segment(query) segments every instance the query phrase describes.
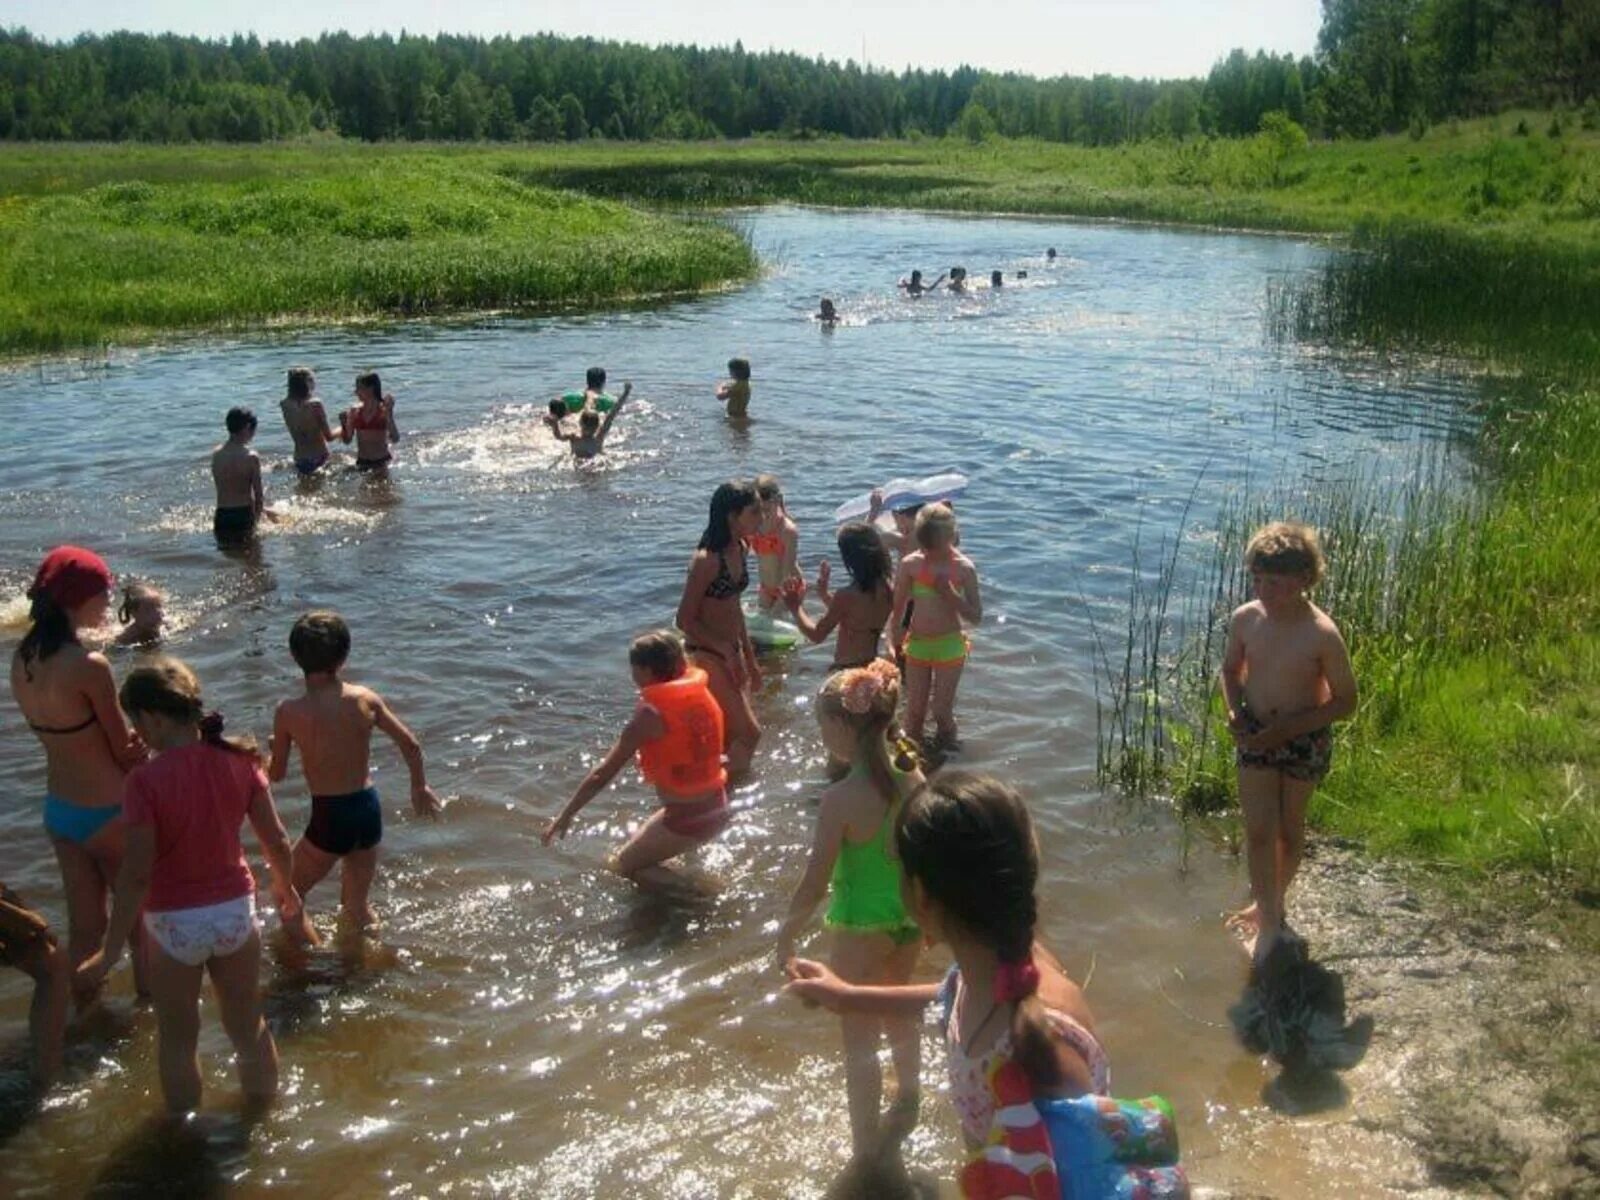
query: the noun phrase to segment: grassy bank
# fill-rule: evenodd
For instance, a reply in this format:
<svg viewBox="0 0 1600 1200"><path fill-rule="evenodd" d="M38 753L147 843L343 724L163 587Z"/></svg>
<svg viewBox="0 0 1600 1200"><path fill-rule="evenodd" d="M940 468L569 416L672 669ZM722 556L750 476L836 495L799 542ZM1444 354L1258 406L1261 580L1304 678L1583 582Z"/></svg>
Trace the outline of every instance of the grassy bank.
<svg viewBox="0 0 1600 1200"><path fill-rule="evenodd" d="M726 228L526 184L476 163L414 153L399 159L325 157L312 148L264 151L257 159L200 148L119 153L120 148L53 148L0 154L0 354L47 351L148 337L161 331L255 325L273 319L311 320L557 305L590 305L632 296L693 291L753 275L757 264L749 244Z"/></svg>

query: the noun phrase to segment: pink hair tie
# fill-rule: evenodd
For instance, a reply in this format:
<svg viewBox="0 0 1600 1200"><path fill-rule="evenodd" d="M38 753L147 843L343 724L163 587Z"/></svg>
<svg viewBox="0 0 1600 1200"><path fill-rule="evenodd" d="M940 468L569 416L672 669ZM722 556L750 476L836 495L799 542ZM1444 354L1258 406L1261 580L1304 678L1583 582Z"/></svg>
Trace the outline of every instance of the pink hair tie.
<svg viewBox="0 0 1600 1200"><path fill-rule="evenodd" d="M1020 962L1001 962L995 975L994 986L995 1000L999 1003L1017 1003L1036 992L1040 982L1040 974L1030 955Z"/></svg>

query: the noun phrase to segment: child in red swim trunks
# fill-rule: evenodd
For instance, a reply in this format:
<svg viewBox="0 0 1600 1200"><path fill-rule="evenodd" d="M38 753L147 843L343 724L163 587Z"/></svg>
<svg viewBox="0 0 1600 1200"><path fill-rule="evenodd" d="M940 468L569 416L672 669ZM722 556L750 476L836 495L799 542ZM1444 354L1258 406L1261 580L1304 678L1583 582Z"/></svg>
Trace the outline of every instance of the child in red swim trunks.
<svg viewBox="0 0 1600 1200"><path fill-rule="evenodd" d="M676 874L660 864L707 843L725 828L730 816L722 758L723 715L710 691L705 671L690 666L680 639L665 629L640 636L629 646L630 673L641 692L640 703L603 760L588 774L556 818L548 822L541 839L547 847L566 834L574 818L636 755L644 778L655 785L662 806L606 862L609 869L645 885L677 882Z"/></svg>

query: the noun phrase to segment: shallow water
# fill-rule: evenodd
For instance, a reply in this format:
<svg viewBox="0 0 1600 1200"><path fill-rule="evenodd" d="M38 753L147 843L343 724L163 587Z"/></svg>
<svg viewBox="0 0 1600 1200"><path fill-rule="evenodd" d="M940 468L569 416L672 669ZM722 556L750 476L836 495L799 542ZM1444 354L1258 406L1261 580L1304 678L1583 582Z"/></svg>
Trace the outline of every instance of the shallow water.
<svg viewBox="0 0 1600 1200"><path fill-rule="evenodd" d="M559 849L541 850L536 834L625 719L633 701L623 653L630 634L669 620L715 483L767 469L783 479L808 569L832 546L831 508L886 477L964 470L963 545L980 567L987 611L961 691L965 764L1005 775L1031 796L1043 840L1045 935L1089 989L1121 1094L1171 1097L1195 1179L1273 1194L1359 1194L1363 1165L1311 1150L1260 1107L1264 1065L1235 1046L1223 1014L1242 984L1243 963L1216 919L1243 894L1241 866L1206 843L1189 844L1167 815L1105 798L1095 790L1095 622L1114 631L1126 595L1136 529L1200 537L1220 502L1243 489L1407 472L1419 447L1469 429L1470 382L1421 364L1375 363L1273 344L1263 330L1268 283L1313 271L1329 251L1293 240L1040 221L774 210L740 216L774 270L754 286L701 300L608 314L300 332L121 353L101 364L53 362L0 375L0 610L14 640L21 592L42 548L67 539L100 548L120 572L158 580L179 628L169 647L195 665L232 727L268 732L272 704L298 686L284 640L294 614L314 604L339 608L356 632L350 675L379 689L422 736L448 815L435 827L404 815L404 771L385 745L374 755L389 823L377 900L387 921L382 946L351 962L331 952L270 967L265 980L284 1065L285 1101L249 1138L231 1117L233 1085L214 1018L203 1038L211 1122L190 1140L157 1129L152 1016L126 1020L130 983L73 1049L74 1072L37 1115L0 1124L0 1195L191 1193L342 1195L822 1196L848 1156L842 1073L832 1019L778 999L771 938L802 865L821 768L808 700L829 660L826 647L774 661L758 708L768 732L734 827L697 861L724 882L720 896L692 906L645 897L597 869L648 800L634 777L596 802ZM313 364L332 409L358 369L380 369L407 435L387 483L342 472L297 490L275 406L286 366ZM254 403L271 499L288 511L250 562L223 557L211 542L207 458L228 405ZM58 876L38 819L43 756L8 703L0 717L0 876L65 925ZM538 424L544 402L597 361L639 392L598 469L574 470ZM931 276L951 262L1030 274L1000 291L902 300L891 282L918 264ZM935 1093L907 1150L912 1166L949 1179L959 1156L955 1121ZM753 424L731 429L710 392L733 354L754 362ZM14 1061L28 994L16 973L0 976L0 1061ZM304 827L308 799L297 779L277 791L290 831ZM821 293L837 299L846 321L830 332L807 320ZM337 888L324 884L311 908L329 922ZM936 1094L943 1056L930 1048L924 1081Z"/></svg>

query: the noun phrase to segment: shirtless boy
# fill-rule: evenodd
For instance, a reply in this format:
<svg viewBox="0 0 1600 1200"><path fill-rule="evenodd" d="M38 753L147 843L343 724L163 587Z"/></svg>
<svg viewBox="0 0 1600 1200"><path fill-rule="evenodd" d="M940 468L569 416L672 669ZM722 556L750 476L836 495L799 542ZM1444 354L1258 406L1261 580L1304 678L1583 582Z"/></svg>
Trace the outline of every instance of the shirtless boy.
<svg viewBox="0 0 1600 1200"><path fill-rule="evenodd" d="M211 470L216 489L216 508L214 516L214 533L220 544L237 545L250 539L264 510L264 496L259 457L248 447L257 430L257 419L249 408L236 407L229 410L225 418L228 440L214 450L211 460Z"/></svg>
<svg viewBox="0 0 1600 1200"><path fill-rule="evenodd" d="M1265 526L1253 535L1244 554L1257 597L1233 612L1221 675L1229 728L1235 740L1240 802L1245 825L1252 904L1230 918L1257 963L1261 963L1285 927L1285 896L1303 856L1306 803L1329 769L1332 750L1331 725L1357 710L1357 687L1346 647L1336 624L1307 597L1325 573L1325 561L1316 532L1307 526L1279 522Z"/></svg>
<svg viewBox="0 0 1600 1200"><path fill-rule="evenodd" d="M288 371L286 396L281 402L281 411L294 445L294 467L303 476L313 475L325 465L329 458L329 443L340 435L331 427L324 405L315 396L315 376L308 367L295 367Z"/></svg>
<svg viewBox="0 0 1600 1200"><path fill-rule="evenodd" d="M568 444L575 460L590 460L603 451L605 440L631 393L631 382L625 384L622 393L604 416L594 408L585 407L579 415L577 433L570 431L552 411L545 419L555 439Z"/></svg>
<svg viewBox="0 0 1600 1200"><path fill-rule="evenodd" d="M377 848L382 836L381 805L369 773L371 734L374 726L387 734L399 749L409 771L412 807L420 815L437 816L443 806L427 783L422 750L418 740L373 690L343 681L339 676L351 646L350 630L339 614L322 610L305 614L295 622L289 637L290 652L305 675L305 695L279 704L275 713L269 776L276 783L286 778L291 749L297 746L312 801L311 823L293 849L293 878L296 891L303 897L341 860L341 919L363 930L377 923L368 899L377 864Z"/></svg>

